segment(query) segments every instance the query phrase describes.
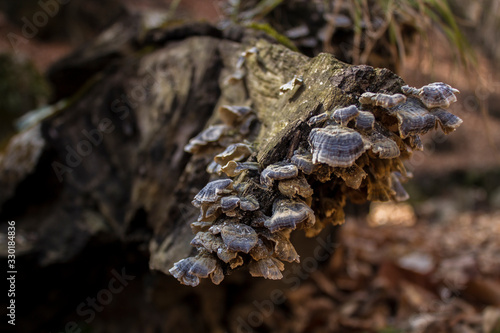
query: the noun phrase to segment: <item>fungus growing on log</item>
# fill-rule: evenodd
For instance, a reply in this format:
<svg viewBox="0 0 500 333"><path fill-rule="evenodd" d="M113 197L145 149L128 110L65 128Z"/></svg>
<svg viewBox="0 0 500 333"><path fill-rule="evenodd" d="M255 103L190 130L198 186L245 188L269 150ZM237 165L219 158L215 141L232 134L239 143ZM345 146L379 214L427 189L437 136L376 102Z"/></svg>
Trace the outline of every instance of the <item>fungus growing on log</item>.
<svg viewBox="0 0 500 333"><path fill-rule="evenodd" d="M235 70L241 80L230 85L246 84L251 93L266 88L266 97L254 102L251 108L223 104L212 126L190 141L185 150L200 156L211 156L212 177L230 177L208 183L195 198L193 204L202 210L198 220L191 224L196 235L192 243L200 252L197 256L179 261L169 270L181 283L193 286L199 283L199 278L210 277L214 283L218 283L234 270L246 266L252 276L274 279L282 279L283 261L299 262L299 255L290 241L291 230L303 229L309 238L318 234L327 224L343 224L345 201L355 196L357 202L368 201L401 201L409 198L401 183L409 177L402 162L422 147L420 135L440 127L446 135L462 124L459 118L443 109L456 100L454 93L459 91L443 83L431 84L418 89L405 86L401 79L387 70L343 64L326 53L310 60L278 46L269 47L268 43L260 41L251 47L251 52L243 52ZM282 75L270 78L268 68L280 69L275 62L278 53L296 58L295 74L287 67ZM357 71L369 71L372 75L358 83ZM241 124L250 114L253 118L245 131L241 131ZM208 145L221 148L217 151L203 149ZM239 105L248 105L246 100L241 100Z"/></svg>

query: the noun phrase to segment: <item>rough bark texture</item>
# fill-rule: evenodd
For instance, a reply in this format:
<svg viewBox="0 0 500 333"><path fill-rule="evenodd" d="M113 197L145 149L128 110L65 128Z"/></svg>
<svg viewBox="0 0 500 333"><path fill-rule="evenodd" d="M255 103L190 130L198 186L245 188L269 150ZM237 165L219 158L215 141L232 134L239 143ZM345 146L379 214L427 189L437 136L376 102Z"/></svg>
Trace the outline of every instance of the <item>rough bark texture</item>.
<svg viewBox="0 0 500 333"><path fill-rule="evenodd" d="M182 150L188 141L205 127L218 121L217 107L225 104L252 105L259 119L256 141L258 145L258 162L264 166L282 159L293 151L294 141L307 139L308 132L304 122L312 116L330 109L334 105L349 105L364 91L396 92L402 84L401 79L389 71L365 66L354 67L338 61L332 55L323 54L311 59L288 49L259 32L236 27L221 31L205 24L185 25L142 32L136 24L126 39L105 38L93 44L83 53L76 53L52 69L58 96L74 96L65 107L16 136L0 157L1 221L16 220L18 238L27 240L18 244L19 261L25 260L30 273L59 274L58 264L73 263L77 281L85 281L85 268L91 274L117 262L134 267L136 275L149 276L146 264L149 256L150 267L166 272L174 262L194 252L189 243L193 236L189 225L199 213L190 203L193 197L210 179L205 170L211 156L194 157ZM225 82L234 71L240 53L254 46L258 48L258 56L246 60L246 76L241 83L232 85ZM295 75L303 75L304 83L295 96L279 95L279 87ZM25 313L36 313L34 322L39 323L64 310L49 301L45 310L31 308ZM109 32L121 37L126 24ZM161 288L157 285L147 290L161 294ZM36 278L26 276L23 283L31 284ZM71 311L78 302L67 300ZM197 328L214 327L215 323L206 323ZM41 297L48 297L39 289L35 294ZM72 77L75 72L80 74L75 82ZM214 287L206 288L208 296ZM136 296L144 291L135 290ZM121 258L114 262L109 258Z"/></svg>

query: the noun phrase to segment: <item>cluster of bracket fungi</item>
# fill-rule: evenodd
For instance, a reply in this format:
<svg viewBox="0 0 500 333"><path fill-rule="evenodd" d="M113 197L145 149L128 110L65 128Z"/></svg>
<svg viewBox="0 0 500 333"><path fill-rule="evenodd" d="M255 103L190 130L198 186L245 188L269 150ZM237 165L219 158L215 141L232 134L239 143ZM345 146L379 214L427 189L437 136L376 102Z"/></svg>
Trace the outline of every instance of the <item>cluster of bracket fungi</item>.
<svg viewBox="0 0 500 333"><path fill-rule="evenodd" d="M408 199L408 195L400 183L409 177L401 160L411 157L412 151L423 149L419 135L439 126L446 134L454 130L462 123L461 119L445 110L455 101L457 90L441 82L427 85L419 89L407 86L402 87L402 93L392 94L365 92L359 98L359 105L343 106L308 119L310 130L307 141L301 142L290 159L262 167L257 163L255 150L251 145L243 142L250 131L251 123L257 119L251 108L244 106L222 106L218 111L223 124L211 126L191 140L184 150L197 154L215 149L224 150L215 156L206 171L226 177L209 182L194 198L192 204L200 209L199 219L190 224L195 236L190 244L198 249L198 255L180 260L169 272L183 284L195 286L204 278L210 277L213 283L218 284L236 268L246 265L251 275L272 279L282 279L283 262L299 262L299 256L290 240L290 231L303 228L307 236L317 235L328 223L341 224L344 220L343 208L347 199L357 203L367 201L400 201ZM296 77L279 89L283 93L302 83L301 78Z"/></svg>

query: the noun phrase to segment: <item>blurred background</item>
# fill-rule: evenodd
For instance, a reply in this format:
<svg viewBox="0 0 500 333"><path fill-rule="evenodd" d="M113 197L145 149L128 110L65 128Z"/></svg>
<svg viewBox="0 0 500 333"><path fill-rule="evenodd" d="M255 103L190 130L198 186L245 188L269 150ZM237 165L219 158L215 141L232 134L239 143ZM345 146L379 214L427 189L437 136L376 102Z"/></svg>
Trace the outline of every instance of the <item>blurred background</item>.
<svg viewBox="0 0 500 333"><path fill-rule="evenodd" d="M0 145L3 150L16 130L16 121L28 112L58 102L63 91L53 69L64 57L83 49L114 24L141 12L153 26L172 21L203 20L223 29L232 23L255 27L280 38L311 58L321 52L328 52L348 63L390 68L409 85L419 87L430 82L443 81L460 90L458 100L450 110L465 121L453 135L429 134L423 137L424 151L416 153L405 165L415 176L405 186L412 197L408 202L351 206L347 209L347 221L338 231L336 252L313 270L298 266L296 283L244 280L220 286L204 285L201 292L178 284L172 277L148 271L148 252L117 247L112 241L108 247L91 248L72 263L53 264L35 271L41 278L38 293L26 295L20 290L19 299L26 303L19 319L18 332L74 332L66 323L76 321L81 332L391 332L500 332L500 0L416 0L412 1L368 0L283 1L273 0L226 1L196 0L73 0L65 2L30 0L17 1L1 0L0 5ZM108 285L122 267L128 267L135 278L87 323L76 308ZM266 303L273 290L283 290L285 302ZM76 290L58 287L61 281L76 276L80 279L68 282ZM0 327L11 330L3 316ZM45 281L57 275L60 281ZM10 217L2 216L2 223Z"/></svg>

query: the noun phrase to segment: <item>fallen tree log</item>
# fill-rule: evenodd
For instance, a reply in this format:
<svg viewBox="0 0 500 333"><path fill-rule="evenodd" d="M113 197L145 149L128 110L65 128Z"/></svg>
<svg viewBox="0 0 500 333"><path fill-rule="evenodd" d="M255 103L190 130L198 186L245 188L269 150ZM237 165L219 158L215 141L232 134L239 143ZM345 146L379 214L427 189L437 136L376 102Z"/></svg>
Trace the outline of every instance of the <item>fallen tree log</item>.
<svg viewBox="0 0 500 333"><path fill-rule="evenodd" d="M190 243L193 238L191 223L198 219L199 212L191 203L196 194L211 180L221 177L205 172L212 159L232 143L246 143L252 152L246 159L248 170L233 176L235 184L248 184L236 191L240 197L253 195L264 220L255 227L263 232L270 222L265 219L276 213L275 202L286 198L271 179L271 190L260 180L267 166L283 163L290 165L293 157L311 151L313 164L324 164L312 174L300 171L316 194L310 199L298 199L301 204L312 207L310 233L315 236L327 223L341 223L346 196L353 201L395 199L394 171L405 174L400 159L409 158L412 149L420 149L418 135L440 125L447 131L454 129L460 123L448 124L433 110L427 111L418 96L408 95L403 102L419 110L407 115L397 109L401 103L381 102L374 95L361 104L358 99L366 92L393 94L400 93L404 82L390 71L366 66L350 66L325 53L311 59L287 48L262 32L235 26L222 31L209 25L196 23L140 32L140 25L121 24L83 52L77 52L53 68L51 76L57 79L56 90L61 97L73 96L51 114L14 137L0 159L0 183L3 189L0 199L3 220L18 220L18 234L29 240L22 251L41 267L70 262L83 253L89 244L121 242L139 248L148 254L150 268L166 272L179 260L197 253ZM347 148L347 165L329 163L315 145L313 132L331 134L325 125L337 126L354 140L362 139L362 147ZM227 105L250 107L252 115L239 127L225 125L223 134L201 143L189 141L208 126L221 124L220 108ZM374 121L364 129L355 125L355 119L335 119L334 110L354 104L372 115ZM398 152L384 157L386 147L376 145L377 139L393 141ZM239 224L251 225L257 216L245 213ZM217 225L223 217L218 212L213 220L198 221ZM80 84L71 87L72 76L64 73L77 73ZM233 267L229 262L227 267L219 267L223 275L231 273ZM185 283L189 268L177 277ZM253 260L245 257L240 260L247 264ZM128 38L112 38L124 33ZM295 224L283 229L295 229ZM356 185L346 186L351 180Z"/></svg>

